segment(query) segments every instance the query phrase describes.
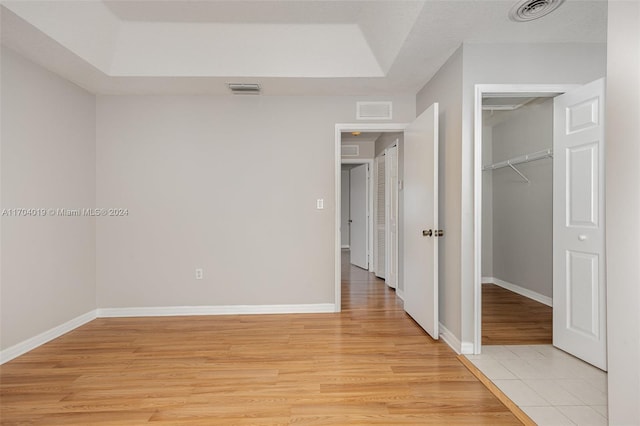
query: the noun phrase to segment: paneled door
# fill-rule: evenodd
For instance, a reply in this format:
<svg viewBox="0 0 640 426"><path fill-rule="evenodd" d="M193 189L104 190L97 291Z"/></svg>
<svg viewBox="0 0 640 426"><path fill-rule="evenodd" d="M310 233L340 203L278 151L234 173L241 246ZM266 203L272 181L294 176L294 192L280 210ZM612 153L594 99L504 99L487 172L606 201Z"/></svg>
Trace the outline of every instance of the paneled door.
<svg viewBox="0 0 640 426"><path fill-rule="evenodd" d="M385 230L386 234L385 257L385 270L386 276L385 280L387 285L392 288L397 288L398 272L398 145L390 147L386 150L385 159L386 157L385 178L386 182L385 189L385 208L386 212L385 217L386 223Z"/></svg>
<svg viewBox="0 0 640 426"><path fill-rule="evenodd" d="M405 130L404 147L404 218L403 243L404 247L403 270L403 282L405 291L404 310L434 339L439 338L438 323L438 172L438 104L434 103L425 111Z"/></svg>
<svg viewBox="0 0 640 426"><path fill-rule="evenodd" d="M604 105L605 80L601 79L554 98L553 235L553 345L603 370L607 369L606 342L606 311L604 201Z"/></svg>

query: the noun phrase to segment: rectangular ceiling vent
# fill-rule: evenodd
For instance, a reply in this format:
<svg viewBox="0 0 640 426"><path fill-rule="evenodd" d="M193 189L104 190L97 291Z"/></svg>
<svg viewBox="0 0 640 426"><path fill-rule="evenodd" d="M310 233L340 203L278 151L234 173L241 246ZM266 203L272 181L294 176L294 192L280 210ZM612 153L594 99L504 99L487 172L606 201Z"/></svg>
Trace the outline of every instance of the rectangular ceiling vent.
<svg viewBox="0 0 640 426"><path fill-rule="evenodd" d="M229 88L233 94L254 94L252 95L260 94L261 90L261 86L259 84L239 83L228 83Z"/></svg>
<svg viewBox="0 0 640 426"><path fill-rule="evenodd" d="M392 119L392 101L385 101L383 102L357 102L357 112L356 116L357 120L385 120Z"/></svg>
<svg viewBox="0 0 640 426"><path fill-rule="evenodd" d="M341 156L344 157L355 157L359 156L359 146L357 145L342 145L341 148Z"/></svg>

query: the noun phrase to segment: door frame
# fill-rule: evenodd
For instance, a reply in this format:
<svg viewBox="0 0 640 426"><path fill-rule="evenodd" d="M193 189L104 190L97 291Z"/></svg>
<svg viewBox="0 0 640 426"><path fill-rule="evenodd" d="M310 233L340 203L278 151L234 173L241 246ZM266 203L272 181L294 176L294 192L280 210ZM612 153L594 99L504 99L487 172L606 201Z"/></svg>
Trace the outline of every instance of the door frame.
<svg viewBox="0 0 640 426"><path fill-rule="evenodd" d="M341 225L341 166L343 162L341 152L341 133L346 132L360 131L363 132L379 132L383 133L400 132L404 132L408 125L407 123L335 123L335 130L334 161L334 203L335 207L334 224L334 262L335 266L334 273L335 291L334 307L335 312L341 312L341 233L340 229ZM364 163L368 159L349 159L345 161L354 161L357 163ZM372 221L372 214L370 214L370 232L373 226ZM370 187L373 182L370 178ZM373 159L371 159L371 164L373 164Z"/></svg>
<svg viewBox="0 0 640 426"><path fill-rule="evenodd" d="M474 202L473 206L474 228L473 234L474 264L473 303L474 308L473 319L473 354L481 354L482 326L482 301L481 297L482 291L482 234L482 131L483 127L482 114L482 100L485 95L530 95L534 97L554 97L581 86L580 84L475 84L474 111L474 155L473 162L474 166L473 183Z"/></svg>
<svg viewBox="0 0 640 426"><path fill-rule="evenodd" d="M341 165L347 164L360 165L368 165L366 177L367 182L366 187L366 204L367 226L366 244L367 270L372 273L373 269L373 239L374 225L373 210L374 206L373 204L374 184L373 173L374 159L341 159ZM341 208L337 210L340 214Z"/></svg>

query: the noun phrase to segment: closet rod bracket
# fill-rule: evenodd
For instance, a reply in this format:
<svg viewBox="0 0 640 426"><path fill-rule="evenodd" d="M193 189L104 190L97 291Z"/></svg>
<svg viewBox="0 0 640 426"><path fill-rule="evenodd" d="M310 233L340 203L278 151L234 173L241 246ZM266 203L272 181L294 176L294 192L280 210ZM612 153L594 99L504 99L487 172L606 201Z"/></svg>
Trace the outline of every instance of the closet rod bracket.
<svg viewBox="0 0 640 426"><path fill-rule="evenodd" d="M508 166L519 175L527 182L525 183L530 183L530 180L511 163L508 163Z"/></svg>

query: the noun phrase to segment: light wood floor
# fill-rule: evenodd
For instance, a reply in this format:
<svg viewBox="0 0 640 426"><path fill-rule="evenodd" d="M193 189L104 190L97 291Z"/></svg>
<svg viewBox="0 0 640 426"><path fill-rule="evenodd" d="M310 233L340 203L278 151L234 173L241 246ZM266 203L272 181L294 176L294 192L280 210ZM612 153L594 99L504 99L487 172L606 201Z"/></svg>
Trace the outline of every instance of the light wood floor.
<svg viewBox="0 0 640 426"><path fill-rule="evenodd" d="M2 366L0 370L0 413L2 425L285 425L289 424L312 425L512 425L520 423L456 358L454 353L443 343L432 341L402 310L402 304L384 284L365 271L346 267L343 276L343 312L339 314L219 316L98 319Z"/></svg>
<svg viewBox="0 0 640 426"><path fill-rule="evenodd" d="M482 284L482 345L517 345L552 344L552 308L545 305L492 284Z"/></svg>

